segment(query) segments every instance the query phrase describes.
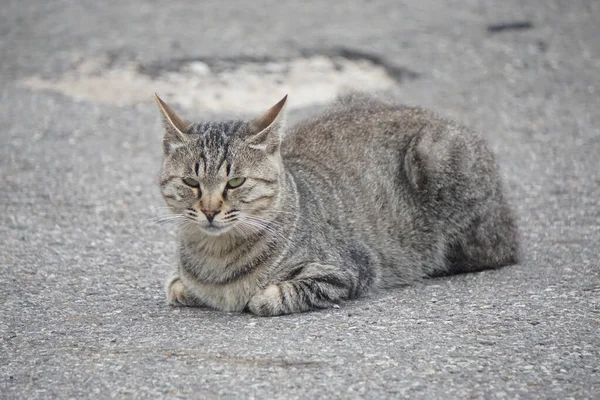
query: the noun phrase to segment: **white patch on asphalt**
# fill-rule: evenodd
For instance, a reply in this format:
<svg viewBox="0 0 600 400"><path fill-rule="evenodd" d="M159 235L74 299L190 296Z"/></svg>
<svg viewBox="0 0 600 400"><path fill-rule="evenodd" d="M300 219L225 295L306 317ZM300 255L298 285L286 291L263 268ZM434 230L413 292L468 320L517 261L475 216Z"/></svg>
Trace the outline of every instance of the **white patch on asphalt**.
<svg viewBox="0 0 600 400"><path fill-rule="evenodd" d="M388 74L384 67L367 60L352 60L341 57L316 56L267 63L245 62L236 67L214 72L205 62L193 61L182 65L178 71L167 71L155 77L140 72L137 65L106 69L102 60L81 62L71 71L57 79L45 79L36 75L23 80L23 84L32 90L50 90L84 101L99 102L121 106L126 106L152 102L154 91L169 103L176 103L186 108L218 112L261 112L272 103L286 94L290 94L290 104L293 108L329 102L340 93L351 90L375 91L388 89L396 85L396 80Z"/></svg>

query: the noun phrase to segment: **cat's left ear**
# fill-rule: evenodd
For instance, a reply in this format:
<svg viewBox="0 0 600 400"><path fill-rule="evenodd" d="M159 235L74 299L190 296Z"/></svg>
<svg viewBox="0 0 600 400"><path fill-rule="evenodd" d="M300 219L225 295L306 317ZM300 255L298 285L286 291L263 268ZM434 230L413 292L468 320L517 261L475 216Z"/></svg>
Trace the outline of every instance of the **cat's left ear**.
<svg viewBox="0 0 600 400"><path fill-rule="evenodd" d="M267 153L272 154L279 150L280 145L282 138L282 133L284 122L284 110L287 100L287 95L260 117L250 122L253 133L248 139L250 147L266 151Z"/></svg>

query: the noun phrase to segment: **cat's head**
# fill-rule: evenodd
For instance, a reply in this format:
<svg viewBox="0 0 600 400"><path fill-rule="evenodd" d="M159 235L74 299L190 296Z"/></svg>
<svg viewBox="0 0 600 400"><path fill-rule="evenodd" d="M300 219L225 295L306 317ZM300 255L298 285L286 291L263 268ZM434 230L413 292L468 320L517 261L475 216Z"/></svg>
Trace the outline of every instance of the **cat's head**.
<svg viewBox="0 0 600 400"><path fill-rule="evenodd" d="M164 158L160 175L160 188L165 201L182 225L212 236L216 236L230 232L241 234L256 232L268 222L279 202L283 175L283 165L280 153L280 146L282 138L282 116L287 96L260 117L250 121L238 121L192 123L180 116L157 96L156 97L163 119L165 131L163 143Z"/></svg>

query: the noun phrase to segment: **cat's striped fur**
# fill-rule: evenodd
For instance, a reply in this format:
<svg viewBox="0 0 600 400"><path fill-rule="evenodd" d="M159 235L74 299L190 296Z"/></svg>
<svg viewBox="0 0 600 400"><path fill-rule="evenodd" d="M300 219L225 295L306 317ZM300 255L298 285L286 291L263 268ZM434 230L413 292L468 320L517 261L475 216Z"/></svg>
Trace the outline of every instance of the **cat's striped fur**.
<svg viewBox="0 0 600 400"><path fill-rule="evenodd" d="M168 283L168 303L172 305L207 306L226 311L248 310L259 315L270 316L329 307L343 300L357 297L378 289L398 286L431 275L482 270L514 263L517 258L517 234L512 214L504 199L494 157L478 134L421 109L395 106L360 96L351 96L339 101L320 117L285 130L281 121L286 97L260 118L247 122L189 123L158 98L165 122L164 159L161 174L161 192L180 223L180 267Z"/></svg>

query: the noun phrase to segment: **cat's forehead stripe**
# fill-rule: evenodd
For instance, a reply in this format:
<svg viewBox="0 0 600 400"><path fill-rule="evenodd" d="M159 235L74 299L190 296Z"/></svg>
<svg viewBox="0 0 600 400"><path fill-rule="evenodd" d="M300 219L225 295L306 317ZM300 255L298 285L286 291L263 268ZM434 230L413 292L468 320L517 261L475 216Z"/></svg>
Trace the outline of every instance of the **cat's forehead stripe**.
<svg viewBox="0 0 600 400"><path fill-rule="evenodd" d="M194 133L199 135L200 140L217 142L229 140L242 126L244 122L240 120L232 120L234 121L216 122L206 122L197 124L195 127Z"/></svg>
<svg viewBox="0 0 600 400"><path fill-rule="evenodd" d="M223 169L228 175L230 168L230 162L228 159L229 148L231 140L244 124L240 119L235 121L204 123L196 124L194 133L198 135L198 140L201 150L198 161L202 164L202 170L205 175L219 175Z"/></svg>
<svg viewBox="0 0 600 400"><path fill-rule="evenodd" d="M239 119L234 121L205 123L201 123L195 126L194 133L198 135L198 141L203 152L205 161L210 164L216 162L222 164L224 156L226 156L229 145L236 132L240 130L244 122Z"/></svg>

